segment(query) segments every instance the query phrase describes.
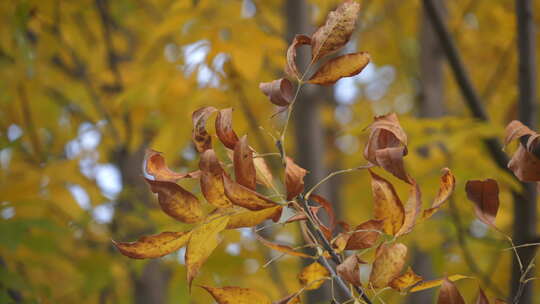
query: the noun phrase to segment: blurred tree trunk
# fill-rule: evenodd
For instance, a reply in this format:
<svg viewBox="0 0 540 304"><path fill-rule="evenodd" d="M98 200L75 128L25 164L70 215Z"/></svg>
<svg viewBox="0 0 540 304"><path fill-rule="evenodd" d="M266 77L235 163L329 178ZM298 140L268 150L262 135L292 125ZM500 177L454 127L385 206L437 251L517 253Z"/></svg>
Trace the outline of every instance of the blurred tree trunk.
<svg viewBox="0 0 540 304"><path fill-rule="evenodd" d="M533 130L537 130L537 82L535 50L535 27L533 13L533 0L516 0L517 40L517 46L519 58L518 76L519 98L518 104L519 114L519 120ZM520 193L514 192L514 221L513 238L516 245L535 242L537 231L537 196L535 183L522 183L524 190ZM528 304L533 302L534 279L526 284L521 281L534 277L534 269L525 278L521 278L523 272L515 258L512 267L511 291L512 299L518 299L519 303ZM529 264L534 262L536 247L532 246L517 249L525 270Z"/></svg>

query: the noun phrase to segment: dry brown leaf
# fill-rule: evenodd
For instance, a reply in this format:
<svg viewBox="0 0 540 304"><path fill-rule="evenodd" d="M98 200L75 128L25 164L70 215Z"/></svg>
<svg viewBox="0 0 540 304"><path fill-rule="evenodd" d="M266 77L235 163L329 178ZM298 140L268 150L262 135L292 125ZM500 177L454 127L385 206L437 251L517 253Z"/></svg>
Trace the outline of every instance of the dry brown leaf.
<svg viewBox="0 0 540 304"><path fill-rule="evenodd" d="M519 121L515 120L512 120L507 126L505 132L506 136L505 137L504 144L507 145L512 141L521 138L522 136L531 135L535 135L536 133Z"/></svg>
<svg viewBox="0 0 540 304"><path fill-rule="evenodd" d="M465 304L465 302L459 291L453 282L445 278L442 283L437 302L437 304Z"/></svg>
<svg viewBox="0 0 540 304"><path fill-rule="evenodd" d="M396 237L406 234L410 233L413 229L416 224L419 217L421 213L422 203L421 196L421 192L419 186L415 180L411 179L411 188L408 200L404 207L404 212L405 212L403 225L400 229L396 234Z"/></svg>
<svg viewBox="0 0 540 304"><path fill-rule="evenodd" d="M262 157L255 157L254 159L254 163L256 171L257 178L257 182L269 188L273 188L273 176L271 171L264 158Z"/></svg>
<svg viewBox="0 0 540 304"><path fill-rule="evenodd" d="M367 66L370 61L370 57L368 53L364 52L357 53L347 54L331 59L320 67L310 79L308 82L312 84L325 85L332 85L342 78L346 77L350 77L358 74Z"/></svg>
<svg viewBox="0 0 540 304"><path fill-rule="evenodd" d="M440 187L437 195L431 207L423 211L423 219L427 219L431 217L435 213L438 211L447 200L453 192L455 188L455 177L448 168L444 168L442 177L441 175Z"/></svg>
<svg viewBox="0 0 540 304"><path fill-rule="evenodd" d="M307 266L299 273L298 278L301 285L305 287L306 290L313 290L317 289L323 285L325 281L330 275L329 271L323 266L319 262L314 262Z"/></svg>
<svg viewBox="0 0 540 304"><path fill-rule="evenodd" d="M334 11L330 12L326 19L325 24L319 28L317 30L312 36L312 62L316 61L320 58L333 53L345 46L353 33L360 8L360 4L358 2L351 0L346 0Z"/></svg>
<svg viewBox="0 0 540 304"><path fill-rule="evenodd" d="M281 206L278 206L270 208L264 209L259 211L241 210L238 212L231 215L226 229L233 229L245 227L253 227L260 224L269 219L271 219L275 222L277 222L281 216L282 208Z"/></svg>
<svg viewBox="0 0 540 304"><path fill-rule="evenodd" d="M313 258L313 257L309 255L299 251L295 251L292 247L285 245L272 242L260 236L259 234L255 233L256 239L260 242L265 246L271 249L290 255L305 258Z"/></svg>
<svg viewBox="0 0 540 304"><path fill-rule="evenodd" d="M237 135L234 131L232 125L232 116L233 108L227 108L219 111L216 118L215 125L216 130L216 134L225 147L233 150L235 146L239 139Z"/></svg>
<svg viewBox="0 0 540 304"><path fill-rule="evenodd" d="M233 157L235 177L236 177L236 182L241 185L252 190L256 190L256 171L253 159L253 151L249 146L247 142L247 137L245 134L237 143L234 149L234 153Z"/></svg>
<svg viewBox="0 0 540 304"><path fill-rule="evenodd" d="M488 226L495 227L494 223L499 207L499 190L497 182L492 179L487 179L483 181L475 180L467 181L466 188L467 198L471 201L475 203L475 212L478 218Z"/></svg>
<svg viewBox="0 0 540 304"><path fill-rule="evenodd" d="M296 79L300 79L300 77L296 63L297 48L302 45L311 45L311 38L307 36L303 35L296 35L293 40L287 51L287 63L285 67L285 73L290 77Z"/></svg>
<svg viewBox="0 0 540 304"><path fill-rule="evenodd" d="M355 286L361 286L360 275L360 271L359 264L366 264L362 260L361 261L355 253L346 258L341 264L336 267L336 272L346 281L351 284Z"/></svg>
<svg viewBox="0 0 540 304"><path fill-rule="evenodd" d="M252 289L236 287L229 286L227 287L218 288L206 286L200 286L203 288L211 295L218 304L251 304L255 303L260 304L271 304L271 300L265 295L259 292Z"/></svg>
<svg viewBox="0 0 540 304"><path fill-rule="evenodd" d="M404 292L405 291L419 282L423 280L423 278L415 273L412 269L411 267L408 267L407 271L401 275L395 278L390 282L389 286L394 289L400 292Z"/></svg>
<svg viewBox="0 0 540 304"><path fill-rule="evenodd" d="M187 278L189 289L191 290L192 281L198 274L200 269L219 243L218 234L226 228L229 219L227 216L219 215L212 218L207 222L199 226L192 231L191 236L188 242L185 255L185 259L187 270Z"/></svg>
<svg viewBox="0 0 540 304"><path fill-rule="evenodd" d="M307 171L296 164L291 158L287 157L286 161L285 176L285 181L287 193L287 200L291 200L304 191L304 176L306 175Z"/></svg>
<svg viewBox="0 0 540 304"><path fill-rule="evenodd" d="M391 148L386 148L378 150L375 153L377 164L387 171L391 173L395 176L404 181L411 184L412 183L412 179L407 173L405 169L403 157L405 156L406 152L406 147L395 147Z"/></svg>
<svg viewBox="0 0 540 304"><path fill-rule="evenodd" d="M382 288L387 286L393 279L399 275L404 266L407 253L407 248L404 244L398 243L394 243L392 244L382 244L377 250L375 259L369 281L374 288Z"/></svg>
<svg viewBox="0 0 540 304"><path fill-rule="evenodd" d="M195 223L201 221L203 215L198 198L177 184L172 182L160 181L154 181L147 179L145 180L150 186L151 191L158 194L158 201L161 208L166 214L184 223Z"/></svg>
<svg viewBox="0 0 540 304"><path fill-rule="evenodd" d="M475 303L478 304L488 304L490 303L482 288L479 288L479 292Z"/></svg>
<svg viewBox="0 0 540 304"><path fill-rule="evenodd" d="M209 116L217 110L216 108L210 106L206 107L203 107L193 112L192 117L193 126L192 137L195 147L198 152L203 152L208 149L212 148L212 142L210 134L206 131L206 123Z"/></svg>
<svg viewBox="0 0 540 304"><path fill-rule="evenodd" d="M509 144L512 140L519 139L520 141L517 151L514 154L508 164L508 168L512 171L519 180L526 182L535 182L540 181L540 157L537 156L540 155L540 134L536 133L518 121L514 120L507 126L506 130L505 145Z"/></svg>
<svg viewBox="0 0 540 304"><path fill-rule="evenodd" d="M199 164L202 174L201 173L200 183L201 191L203 195L209 203L219 208L225 208L232 207L232 204L225 194L223 180L223 170L215 153L211 148L202 153Z"/></svg>
<svg viewBox="0 0 540 304"><path fill-rule="evenodd" d="M405 211L403 205L391 183L369 170L372 178L371 183L374 200L374 219L383 221L383 231L388 234L395 235L400 229L404 223Z"/></svg>
<svg viewBox="0 0 540 304"><path fill-rule="evenodd" d="M176 251L186 244L190 236L190 232L163 232L155 235L144 236L133 242L117 242L113 241L113 243L122 254L131 258L137 259L156 258L164 256Z"/></svg>
<svg viewBox="0 0 540 304"><path fill-rule="evenodd" d="M223 173L223 177L225 193L231 202L236 205L251 210L255 211L273 207L275 207L277 204L256 192L237 183L231 180L231 178L225 173Z"/></svg>
<svg viewBox="0 0 540 304"><path fill-rule="evenodd" d="M432 288L437 287L441 285L444 279L435 279L437 280L424 281L409 290L409 292L416 292L421 291ZM446 278L451 281L456 281L467 278L471 278L466 276L465 276L457 274L456 275L452 275Z"/></svg>
<svg viewBox="0 0 540 304"><path fill-rule="evenodd" d="M283 78L277 79L270 82L264 82L259 84L260 89L270 100L274 104L278 106L289 106L294 97L294 89L292 83L288 79Z"/></svg>
<svg viewBox="0 0 540 304"><path fill-rule="evenodd" d="M336 220L334 211L333 206L334 205L323 197L315 194L310 194L309 199L317 203L322 206L325 210L329 218L330 222L330 230L333 230L335 226L335 222Z"/></svg>
<svg viewBox="0 0 540 304"><path fill-rule="evenodd" d="M353 233L347 233L348 237L344 250L356 250L370 248L375 245L382 231L384 222L381 220L369 220L357 226L356 226Z"/></svg>
<svg viewBox="0 0 540 304"><path fill-rule="evenodd" d="M185 178L200 178L200 171L196 171L187 173L178 173L173 171L169 169L163 156L162 153L151 149L149 149L146 151L144 163L145 173L153 177L157 181L169 181L173 182Z"/></svg>

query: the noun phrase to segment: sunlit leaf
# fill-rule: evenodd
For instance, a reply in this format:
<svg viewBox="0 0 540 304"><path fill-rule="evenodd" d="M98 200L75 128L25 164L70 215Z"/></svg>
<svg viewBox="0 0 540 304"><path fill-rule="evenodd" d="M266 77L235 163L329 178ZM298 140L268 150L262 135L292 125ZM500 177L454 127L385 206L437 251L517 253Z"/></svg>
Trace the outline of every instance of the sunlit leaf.
<svg viewBox="0 0 540 304"><path fill-rule="evenodd" d="M444 279L443 279L437 302L437 304L465 304L465 302L459 291L453 282L446 278Z"/></svg>
<svg viewBox="0 0 540 304"><path fill-rule="evenodd" d="M399 275L404 266L407 253L407 248L404 244L398 243L394 243L392 244L382 244L377 250L375 259L369 281L374 288L381 288L386 287L395 278Z"/></svg>
<svg viewBox="0 0 540 304"><path fill-rule="evenodd" d="M217 110L216 108L210 106L208 107L204 107L197 110L192 114L193 129L192 134L192 139L198 152L203 152L208 149L212 148L212 142L210 134L206 131L206 123L209 116Z"/></svg>
<svg viewBox="0 0 540 304"><path fill-rule="evenodd" d="M300 79L300 77L296 63L297 48L302 45L311 45L311 38L307 36L303 35L296 35L293 40L287 51L287 63L285 67L285 71L288 76L295 79Z"/></svg>
<svg viewBox="0 0 540 304"><path fill-rule="evenodd" d="M149 175L154 177L158 181L171 181L173 182L185 178L199 178L201 174L200 171L196 171L187 173L178 173L173 171L169 169L166 163L165 159L161 153L157 151L150 149L146 151L145 160L145 173Z"/></svg>
<svg viewBox="0 0 540 304"><path fill-rule="evenodd" d="M304 191L304 176L306 175L307 171L296 164L291 158L287 157L286 161L285 176L285 182L287 193L287 200L291 200Z"/></svg>
<svg viewBox="0 0 540 304"><path fill-rule="evenodd" d="M415 226L420 215L422 206L421 193L419 186L415 181L411 179L411 188L408 200L404 208L405 213L404 218L404 222L402 226L398 232L397 232L396 236L400 236L411 232L414 227Z"/></svg>
<svg viewBox="0 0 540 304"><path fill-rule="evenodd" d="M370 170L371 178L371 183L374 200L374 219L383 221L383 231L388 234L394 235L399 231L403 224L405 215L405 210L392 184L383 178L377 175Z"/></svg>
<svg viewBox="0 0 540 304"><path fill-rule="evenodd" d="M455 177L448 168L444 168L442 177L441 175L440 187L437 195L432 205L429 209L424 210L423 215L423 219L427 219L429 218L440 209L453 192L455 188Z"/></svg>
<svg viewBox="0 0 540 304"><path fill-rule="evenodd" d="M294 96L294 89L292 83L286 79L282 78L268 82L264 82L259 84L260 89L270 100L274 104L280 106L289 106Z"/></svg>
<svg viewBox="0 0 540 304"><path fill-rule="evenodd" d="M144 236L133 242L117 242L113 241L113 243L123 255L136 259L156 258L164 256L176 251L186 244L190 236L190 232L163 232L158 234L149 236Z"/></svg>
<svg viewBox="0 0 540 304"><path fill-rule="evenodd" d="M252 190L255 190L256 186L256 172L254 163L253 158L253 152L249 146L247 142L247 136L245 135L239 140L235 146L234 151L233 159L234 163L234 170L237 183L243 186Z"/></svg>
<svg viewBox="0 0 540 304"><path fill-rule="evenodd" d="M474 180L467 181L466 188L467 198L475 204L475 213L479 220L480 220L489 226L495 227L494 223L499 207L499 190L497 182L492 179L487 179L483 181Z"/></svg>
<svg viewBox="0 0 540 304"><path fill-rule="evenodd" d="M312 84L327 85L332 85L342 78L346 77L350 77L358 74L366 67L370 60L369 54L364 52L343 55L330 60L321 66L310 79L308 82Z"/></svg>
<svg viewBox="0 0 540 304"><path fill-rule="evenodd" d="M231 180L231 179L228 175L224 173L223 177L225 193L226 195L232 203L238 206L246 208L253 211L260 210L268 208L275 207L276 203L266 198L258 193L235 182Z"/></svg>
<svg viewBox="0 0 540 304"><path fill-rule="evenodd" d="M405 291L412 286L423 280L423 278L415 273L412 269L413 268L409 267L406 272L399 276L395 278L390 282L389 286L394 289L401 292Z"/></svg>
<svg viewBox="0 0 540 304"><path fill-rule="evenodd" d="M252 289L236 287L224 287L220 288L205 286L200 286L203 288L211 294L211 295L218 304L251 304L255 303L266 304L271 304L271 300L265 295L259 292Z"/></svg>
<svg viewBox="0 0 540 304"><path fill-rule="evenodd" d="M201 191L208 202L213 205L219 208L224 208L231 207L232 204L225 194L223 180L223 170L213 150L212 149L208 149L201 154L199 166L202 172L200 180Z"/></svg>
<svg viewBox="0 0 540 304"><path fill-rule="evenodd" d="M300 283L304 286L306 290L314 290L319 288L325 281L330 275L329 271L323 266L317 262L313 262L313 263L305 267L299 274L298 278Z"/></svg>
<svg viewBox="0 0 540 304"><path fill-rule="evenodd" d="M232 113L234 109L230 108L219 110L215 122L216 134L225 147L233 150L235 146L238 141L238 136L234 131L232 125Z"/></svg>
<svg viewBox="0 0 540 304"><path fill-rule="evenodd" d="M280 218L282 210L282 206L278 206L269 208L258 211L252 211L243 209L238 211L231 215L226 229L232 229L246 227L253 227L260 224L269 219L271 219L276 223Z"/></svg>
<svg viewBox="0 0 540 304"><path fill-rule="evenodd" d="M200 221L203 215L199 200L192 194L177 184L172 182L158 181L154 181L147 179L145 180L150 186L151 191L158 194L158 201L161 208L166 214L184 223L195 223Z"/></svg>
<svg viewBox="0 0 540 304"><path fill-rule="evenodd" d="M414 287L410 289L410 292L416 292L432 288L437 287L441 285L443 281L443 279L435 279L437 280L424 281ZM448 280L452 281L456 281L467 278L471 278L470 277L457 274L456 275L452 275L447 277Z"/></svg>

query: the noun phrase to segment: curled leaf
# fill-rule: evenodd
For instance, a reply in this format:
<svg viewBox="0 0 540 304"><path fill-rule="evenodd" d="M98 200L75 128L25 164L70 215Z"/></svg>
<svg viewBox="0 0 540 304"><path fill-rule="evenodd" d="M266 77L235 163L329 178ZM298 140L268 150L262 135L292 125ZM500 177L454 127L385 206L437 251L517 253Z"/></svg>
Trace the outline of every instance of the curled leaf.
<svg viewBox="0 0 540 304"><path fill-rule="evenodd" d="M185 178L200 178L200 171L191 172L187 173L178 173L173 171L169 169L163 156L161 152L150 149L146 151L144 163L145 164L144 168L145 173L149 175L154 177L155 180L160 181L169 181L173 182Z"/></svg>
<svg viewBox="0 0 540 304"><path fill-rule="evenodd" d="M330 60L321 66L310 79L308 82L312 84L327 85L332 85L342 78L349 77L359 74L368 64L370 60L369 54L365 52L358 52L360 53L355 53L343 55Z"/></svg>
<svg viewBox="0 0 540 304"><path fill-rule="evenodd" d="M307 171L296 164L291 158L287 157L286 161L285 176L285 181L287 192L287 200L291 200L304 191L304 176L306 175Z"/></svg>
<svg viewBox="0 0 540 304"><path fill-rule="evenodd" d="M294 95L294 91L292 83L286 79L282 78L268 82L264 82L259 84L260 89L270 100L274 104L278 106L283 106L285 107L289 105L293 99Z"/></svg>
<svg viewBox="0 0 540 304"><path fill-rule="evenodd" d="M236 205L254 211L274 207L276 206L276 203L270 200L256 192L237 183L231 180L231 179L227 174L223 173L223 177L225 193L231 202Z"/></svg>
<svg viewBox="0 0 540 304"><path fill-rule="evenodd" d="M406 272L399 276L395 278L390 282L389 286L394 289L398 291L403 292L410 288L412 286L423 280L423 278L415 273L411 268L412 267L409 267Z"/></svg>
<svg viewBox="0 0 540 304"><path fill-rule="evenodd" d="M404 266L407 253L407 248L404 244L398 243L394 243L392 244L382 244L377 250L375 259L369 281L374 288L381 288L386 287L395 278L399 275Z"/></svg>
<svg viewBox="0 0 540 304"><path fill-rule="evenodd" d="M383 231L388 234L395 235L401 228L404 222L405 213L403 205L391 183L369 170L372 178L371 184L374 200L374 219L383 221Z"/></svg>
<svg viewBox="0 0 540 304"><path fill-rule="evenodd" d="M270 208L264 209L259 211L241 210L238 212L231 215L226 229L233 229L245 227L253 227L260 224L269 219L271 219L275 222L277 222L281 216L282 208L281 206L278 206Z"/></svg>
<svg viewBox="0 0 540 304"><path fill-rule="evenodd" d="M411 232L414 227L415 226L420 215L422 206L421 193L420 189L418 185L415 181L411 179L412 182L408 200L404 208L405 215L404 216L404 220L403 224L400 229L395 236L400 236Z"/></svg>
<svg viewBox="0 0 540 304"><path fill-rule="evenodd" d="M206 130L206 123L210 115L217 110L216 108L209 106L207 107L203 107L193 112L192 116L193 128L192 135L192 139L198 152L203 152L208 149L212 148L212 142L210 134Z"/></svg>
<svg viewBox="0 0 540 304"><path fill-rule="evenodd" d="M252 289L236 287L229 286L227 287L218 288L206 286L200 286L203 288L211 295L218 304L250 304L254 303L267 304L271 304L271 300L265 295L259 292Z"/></svg>
<svg viewBox="0 0 540 304"><path fill-rule="evenodd" d="M453 282L445 278L442 283L441 289L438 297L437 304L465 304L465 302L459 291Z"/></svg>
<svg viewBox="0 0 540 304"><path fill-rule="evenodd" d="M184 223L194 223L199 222L202 218L202 210L198 199L192 194L177 184L172 182L158 181L154 181L147 179L145 180L150 186L151 191L158 194L158 201L161 208L166 214Z"/></svg>
<svg viewBox="0 0 540 304"><path fill-rule="evenodd" d="M346 281L351 284L355 286L361 286L360 275L360 271L359 264L366 264L362 260L361 261L355 253L346 258L341 264L336 267L336 272Z"/></svg>
<svg viewBox="0 0 540 304"><path fill-rule="evenodd" d="M447 200L453 192L455 188L455 177L448 168L444 168L442 177L441 175L440 187L437 195L431 207L431 208L424 210L423 215L423 219L427 219L431 217L434 213L438 211L441 207Z"/></svg>
<svg viewBox="0 0 540 304"><path fill-rule="evenodd" d="M156 258L164 256L176 251L186 244L190 236L190 232L163 232L158 234L149 236L144 236L133 242L117 242L113 241L113 243L122 254L131 258L137 259Z"/></svg>
<svg viewBox="0 0 540 304"><path fill-rule="evenodd" d="M514 120L507 126L506 130L505 145L506 145L513 140L518 139L520 140L519 146L508 164L508 168L512 171L519 180L526 182L531 182L540 181L540 134L536 133L518 121Z"/></svg>
<svg viewBox="0 0 540 304"><path fill-rule="evenodd" d="M275 243L268 240L267 240L259 235L259 234L255 233L256 239L260 242L265 246L271 249L290 255L305 258L313 258L313 257L309 255L302 252L296 251L291 247L286 245Z"/></svg>
<svg viewBox="0 0 540 304"><path fill-rule="evenodd" d="M225 147L233 150L235 146L238 141L238 136L234 131L232 125L232 116L233 108L226 108L228 109L223 109L218 112L215 123L216 134Z"/></svg>
<svg viewBox="0 0 540 304"><path fill-rule="evenodd" d="M467 198L471 201L475 203L475 212L478 218L488 226L495 227L494 223L499 207L499 190L497 182L492 179L487 179L483 181L475 180L467 181L466 188Z"/></svg>
<svg viewBox="0 0 540 304"><path fill-rule="evenodd" d="M354 30L360 8L360 4L358 2L351 0L346 0L334 11L330 12L324 25L317 29L317 30L312 36L312 61L314 62L320 58L333 53L342 48L349 40Z"/></svg>
<svg viewBox="0 0 540 304"><path fill-rule="evenodd" d="M520 138L527 135L535 135L536 133L519 121L515 120L512 120L507 126L505 132L506 136L505 137L504 144L507 145L512 141Z"/></svg>
<svg viewBox="0 0 540 304"><path fill-rule="evenodd" d="M252 190L255 190L256 186L256 171L253 159L253 152L249 146L247 142L247 136L245 135L239 140L235 146L234 151L233 159L234 165L234 169L236 180L239 184Z"/></svg>
<svg viewBox="0 0 540 304"><path fill-rule="evenodd" d="M414 287L410 289L410 292L416 292L436 287L441 285L444 279L435 279L437 280L424 281ZM456 275L452 275L446 278L450 281L456 281L467 278L471 278L466 276L465 276L457 274Z"/></svg>
<svg viewBox="0 0 540 304"><path fill-rule="evenodd" d="M285 71L288 76L296 79L300 79L300 77L296 63L297 48L302 45L311 45L311 38L307 36L303 35L296 35L293 40L287 51L287 63L285 67Z"/></svg>
<svg viewBox="0 0 540 304"><path fill-rule="evenodd" d="M202 173L200 180L201 191L203 195L209 203L219 208L227 208L232 206L232 204L225 194L222 173L223 175L223 170L215 153L211 148L202 153L199 164Z"/></svg>
<svg viewBox="0 0 540 304"><path fill-rule="evenodd" d="M187 270L187 279L189 288L191 289L192 281L198 274L200 269L219 243L218 236L219 233L224 230L227 225L229 218L223 215L219 215L211 219L193 230L186 249L185 258Z"/></svg>
<svg viewBox="0 0 540 304"><path fill-rule="evenodd" d="M300 273L298 277L300 284L304 286L306 290L314 290L319 288L330 275L329 271L323 266L317 262L313 262L313 263L305 267Z"/></svg>

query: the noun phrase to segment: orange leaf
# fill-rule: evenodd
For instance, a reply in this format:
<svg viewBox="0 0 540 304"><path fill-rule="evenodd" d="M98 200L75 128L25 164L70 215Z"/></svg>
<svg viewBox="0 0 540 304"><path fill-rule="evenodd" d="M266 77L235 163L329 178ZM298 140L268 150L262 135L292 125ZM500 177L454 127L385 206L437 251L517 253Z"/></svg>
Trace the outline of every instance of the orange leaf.
<svg viewBox="0 0 540 304"><path fill-rule="evenodd" d="M163 153L150 149L146 151L144 163L145 173L149 175L154 177L158 181L169 181L173 182L185 178L200 178L200 171L191 172L187 173L178 173L171 170L167 167L165 159L162 154Z"/></svg>
<svg viewBox="0 0 540 304"><path fill-rule="evenodd" d="M374 219L383 221L383 231L388 234L395 235L401 228L404 222L404 208L392 184L383 178L377 175L370 170L369 169L372 179L371 183L374 200Z"/></svg>
<svg viewBox="0 0 540 304"><path fill-rule="evenodd" d="M483 181L475 180L467 181L466 188L467 198L471 201L475 203L475 212L478 218L487 225L490 226L495 227L494 223L499 207L499 190L497 182L492 179L487 179Z"/></svg>
<svg viewBox="0 0 540 304"><path fill-rule="evenodd" d="M475 303L478 304L489 304L489 301L487 297L482 289L483 288L479 288L479 292Z"/></svg>
<svg viewBox="0 0 540 304"><path fill-rule="evenodd" d="M300 77L296 63L297 48L302 45L311 45L311 38L307 36L303 35L296 35L293 41L289 47L287 51L287 63L285 67L285 73L291 77L291 78L300 79Z"/></svg>
<svg viewBox="0 0 540 304"><path fill-rule="evenodd" d="M287 157L286 161L285 176L285 181L287 192L287 200L291 200L304 191L304 176L306 175L307 171L296 164L294 162L291 158Z"/></svg>
<svg viewBox="0 0 540 304"><path fill-rule="evenodd" d="M166 214L184 223L194 223L199 222L202 218L202 210L198 199L192 194L177 184L172 182L160 181L153 181L146 178L146 181L150 186L151 191L158 194L158 201L161 208Z"/></svg>
<svg viewBox="0 0 540 304"><path fill-rule="evenodd" d="M342 48L349 40L354 30L360 7L360 3L350 0L346 0L334 11L330 12L324 25L317 29L317 30L312 36L312 62L318 61L318 59L335 52Z"/></svg>
<svg viewBox="0 0 540 304"><path fill-rule="evenodd" d="M294 97L294 91L292 83L286 79L282 78L268 82L264 82L259 84L260 89L270 100L274 104L278 106L289 106Z"/></svg>
<svg viewBox="0 0 540 304"><path fill-rule="evenodd" d="M321 205L325 210L330 220L330 225L331 231L335 226L335 215L333 207L333 204L321 196L314 194L309 195L309 199Z"/></svg>
<svg viewBox="0 0 540 304"><path fill-rule="evenodd" d="M224 208L231 207L232 204L225 194L222 173L223 175L223 170L215 153L211 148L202 153L199 164L202 174L200 180L201 191L203 195L209 203L219 208Z"/></svg>
<svg viewBox="0 0 540 304"><path fill-rule="evenodd" d="M410 289L409 292L416 292L436 287L441 285L442 284L444 279L435 279L437 280L424 281L421 283ZM451 281L455 281L467 278L471 278L470 277L465 276L457 274L456 275L452 275L446 278L447 279Z"/></svg>
<svg viewBox="0 0 540 304"><path fill-rule="evenodd" d="M113 241L113 243L122 254L131 258L137 259L156 258L167 255L183 247L187 242L191 232L163 232L159 234L148 236L144 236L133 242L117 242Z"/></svg>
<svg viewBox="0 0 540 304"><path fill-rule="evenodd" d="M427 219L440 209L443 204L450 196L453 192L455 188L455 177L448 168L444 168L442 177L441 175L440 187L437 195L433 203L431 208L424 210L423 215L423 219Z"/></svg>
<svg viewBox="0 0 540 304"><path fill-rule="evenodd" d="M235 146L238 141L238 137L234 131L232 125L232 116L233 108L226 108L228 109L223 109L218 112L215 123L216 133L218 137L225 147L233 150Z"/></svg>
<svg viewBox="0 0 540 304"><path fill-rule="evenodd" d="M278 244L267 240L260 236L259 234L255 233L256 239L260 242L265 246L274 250L290 255L305 258L313 258L313 257L309 255L302 252L296 251L291 247L286 245Z"/></svg>
<svg viewBox="0 0 540 304"><path fill-rule="evenodd" d="M369 281L374 288L382 288L387 286L393 279L399 275L405 263L407 252L407 248L404 244L398 243L392 244L382 244L377 250L375 259Z"/></svg>
<svg viewBox="0 0 540 304"><path fill-rule="evenodd" d="M358 74L366 67L370 60L369 54L365 52L360 52L358 53L347 54L332 59L321 66L310 79L308 82L312 84L327 85L332 85L342 78L346 77L350 77Z"/></svg>
<svg viewBox="0 0 540 304"><path fill-rule="evenodd" d="M437 304L465 304L465 302L454 283L446 278L442 281L442 285L437 302Z"/></svg>
<svg viewBox="0 0 540 304"><path fill-rule="evenodd" d="M306 290L313 290L317 289L324 284L326 277L327 279L330 275L329 271L323 266L317 262L313 262L313 263L305 267L300 273L298 277L300 283L304 286Z"/></svg>
<svg viewBox="0 0 540 304"><path fill-rule="evenodd" d="M277 222L281 216L282 208L280 205L275 207L269 208L258 211L242 210L238 212L231 215L226 229L233 229L245 227L253 227L260 224L266 220L271 219L275 222Z"/></svg>
<svg viewBox="0 0 540 304"><path fill-rule="evenodd" d="M207 222L199 226L193 230L186 249L185 259L187 270L187 278L189 289L191 289L192 281L198 274L200 269L219 243L218 236L220 232L226 228L229 218L222 215L218 215Z"/></svg>
<svg viewBox="0 0 540 304"><path fill-rule="evenodd" d="M193 124L192 139L198 152L203 152L208 149L212 148L212 142L210 134L206 130L206 122L208 118L213 112L217 111L217 109L213 107L209 106L210 107L203 107L193 112L192 117Z"/></svg>
<svg viewBox="0 0 540 304"><path fill-rule="evenodd" d="M259 292L252 289L243 288L237 287L226 287L218 288L206 286L200 286L203 288L208 292L209 292L214 299L218 304L251 304L255 303L266 304L271 304L271 300L265 295Z"/></svg>
<svg viewBox="0 0 540 304"><path fill-rule="evenodd" d="M421 198L421 192L419 187L417 183L411 178L412 183L411 188L409 195L409 198L404 208L405 215L404 216L404 222L402 226L398 232L397 231L396 237L406 234L412 231L412 230L416 224L418 219L421 212L422 203Z"/></svg>
<svg viewBox="0 0 540 304"><path fill-rule="evenodd" d="M412 286L423 280L423 278L415 273L411 268L410 266L405 273L395 278L390 282L389 286L394 289L398 291L402 292L406 290Z"/></svg>
<svg viewBox="0 0 540 304"><path fill-rule="evenodd" d="M513 140L517 139L521 140L519 146L508 164L508 168L512 171L519 180L526 182L540 181L540 158L538 157L540 154L540 134L536 133L518 121L515 120L508 124L506 130L505 145L506 145Z"/></svg>
<svg viewBox="0 0 540 304"><path fill-rule="evenodd" d="M361 286L360 275L360 271L359 264L366 264L362 260L361 261L355 253L346 258L341 264L336 267L336 272L346 281L351 284L355 286Z"/></svg>
<svg viewBox="0 0 540 304"><path fill-rule="evenodd" d="M256 186L256 172L254 163L253 158L253 152L247 143L247 136L245 135L236 143L234 150L233 160L234 164L234 169L236 180L239 184L252 190L255 190Z"/></svg>
<svg viewBox="0 0 540 304"><path fill-rule="evenodd" d="M225 173L223 173L223 177L225 193L231 202L236 205L254 211L269 208L276 206L276 203L270 200L256 192L237 183L231 180L229 176Z"/></svg>
<svg viewBox="0 0 540 304"><path fill-rule="evenodd" d="M383 228L383 221L379 220L369 220L359 225L355 228L353 233L347 233L349 236L344 250L356 250L370 248L374 246L379 237L381 233L380 232Z"/></svg>

